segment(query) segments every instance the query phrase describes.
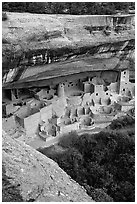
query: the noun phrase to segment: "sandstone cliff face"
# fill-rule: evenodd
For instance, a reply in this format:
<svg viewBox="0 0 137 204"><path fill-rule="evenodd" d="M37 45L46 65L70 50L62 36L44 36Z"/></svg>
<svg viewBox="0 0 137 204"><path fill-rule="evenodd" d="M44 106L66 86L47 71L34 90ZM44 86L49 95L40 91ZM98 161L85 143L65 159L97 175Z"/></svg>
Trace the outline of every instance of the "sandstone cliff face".
<svg viewBox="0 0 137 204"><path fill-rule="evenodd" d="M4 131L3 134L3 177L3 201L8 202L18 201L17 202L23 201L27 201L32 202L30 201L41 202L71 202L69 201L76 202L93 202L92 198L88 196L83 188L69 177L55 162L33 149L29 146L8 136Z"/></svg>
<svg viewBox="0 0 137 204"><path fill-rule="evenodd" d="M7 12L8 19L2 22L2 32L3 54L3 67L5 69L18 66L18 58L24 54L22 53L28 53L41 50L52 49L55 51L55 49L67 49L69 53L75 53L75 49L82 48L83 53L83 47L91 47L105 44L105 43L109 44L118 42L131 40L135 38L134 25L132 29L126 30L120 34L112 31L110 35L106 35L102 32L96 32L92 33L90 29L92 25L96 27L106 25L109 21L110 25L112 20L107 17L103 16L84 16L62 15L52 15L40 14L18 13L11 13Z"/></svg>

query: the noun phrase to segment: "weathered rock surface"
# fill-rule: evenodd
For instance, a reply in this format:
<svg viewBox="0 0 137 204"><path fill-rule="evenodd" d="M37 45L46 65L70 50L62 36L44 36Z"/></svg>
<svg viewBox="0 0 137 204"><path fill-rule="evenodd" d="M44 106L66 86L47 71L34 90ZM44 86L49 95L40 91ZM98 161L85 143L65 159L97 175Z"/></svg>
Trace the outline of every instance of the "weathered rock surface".
<svg viewBox="0 0 137 204"><path fill-rule="evenodd" d="M93 202L92 198L87 195L84 189L67 175L55 162L43 155L24 143L10 137L4 132L3 133L3 192L3 202L12 202L17 201L15 202L27 201L32 202L30 201L41 202L71 202L69 201L76 202Z"/></svg>
<svg viewBox="0 0 137 204"><path fill-rule="evenodd" d="M90 25L102 26L105 20L105 16L99 17L101 16L76 15L78 16L72 15L52 15L40 14L18 13L7 12L7 16L8 16L7 20L2 22L2 27L3 59L2 57L3 63L3 68L7 68L10 64L10 67L16 67L18 63L18 58L25 52L37 51L42 50L51 49L55 50L60 48L69 50L69 52L75 53L75 49L82 48L83 53L84 51L83 47L91 47L101 45L106 43L109 44L118 42L122 41L126 41L134 39L135 37L134 29L129 30L125 30L122 34L118 34L112 31L109 36L104 34L103 32L97 32L93 34L88 31L85 26L92 26ZM103 52L100 49L99 52ZM62 53L64 52L62 49Z"/></svg>

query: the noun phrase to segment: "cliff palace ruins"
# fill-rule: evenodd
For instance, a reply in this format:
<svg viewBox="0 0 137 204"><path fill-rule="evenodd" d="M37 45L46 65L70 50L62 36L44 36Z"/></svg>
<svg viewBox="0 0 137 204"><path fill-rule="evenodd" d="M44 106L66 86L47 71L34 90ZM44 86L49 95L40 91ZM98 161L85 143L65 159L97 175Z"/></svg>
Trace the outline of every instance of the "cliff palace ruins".
<svg viewBox="0 0 137 204"><path fill-rule="evenodd" d="M10 68L4 69L3 74L3 85L2 89L3 93L2 111L4 122L4 128L8 124L8 120L12 119L14 128L22 131L26 138L40 138L46 142L49 138L53 138L74 131L80 132L93 129L104 124L108 125L114 118L121 114L133 112L135 107L135 92L134 61L135 37L134 31L135 27L134 22L134 15L126 15L75 17L71 19L66 15L64 23L62 16L57 17L59 22L63 25L59 30L51 30L46 33L46 40L42 41L43 34L39 35L41 41L34 39L28 44L19 56L12 55L12 61L17 63L10 63ZM12 27L13 14L9 13L9 17L11 20Z"/></svg>

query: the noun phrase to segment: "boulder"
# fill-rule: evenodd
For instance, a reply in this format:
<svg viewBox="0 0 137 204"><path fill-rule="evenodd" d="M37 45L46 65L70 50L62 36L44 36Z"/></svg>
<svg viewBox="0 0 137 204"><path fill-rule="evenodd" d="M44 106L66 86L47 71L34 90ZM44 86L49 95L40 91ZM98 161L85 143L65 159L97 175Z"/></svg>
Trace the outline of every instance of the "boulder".
<svg viewBox="0 0 137 204"><path fill-rule="evenodd" d="M19 202L23 201L24 202L65 202L93 202L92 198L87 195L85 190L78 184L73 180L52 160L48 158L24 143L15 139L13 139L4 132L3 133L3 149L2 153L3 157L2 161L3 167L3 180L2 185L3 183L2 200L4 202L15 202L13 201Z"/></svg>

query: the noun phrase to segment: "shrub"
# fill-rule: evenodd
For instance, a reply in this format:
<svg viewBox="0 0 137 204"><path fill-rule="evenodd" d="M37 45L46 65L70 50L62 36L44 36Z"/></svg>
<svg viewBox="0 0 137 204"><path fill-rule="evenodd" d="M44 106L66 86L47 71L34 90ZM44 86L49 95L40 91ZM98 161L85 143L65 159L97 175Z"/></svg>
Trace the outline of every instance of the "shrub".
<svg viewBox="0 0 137 204"><path fill-rule="evenodd" d="M135 124L135 119L131 116L126 116L119 118L115 120L113 120L109 127L113 130L116 129L120 129L125 127L130 126L134 124Z"/></svg>
<svg viewBox="0 0 137 204"><path fill-rule="evenodd" d="M76 142L78 138L78 135L76 131L71 131L73 132L64 135L60 138L59 139L59 143L58 144L63 147L65 148L72 147L73 147Z"/></svg>
<svg viewBox="0 0 137 204"><path fill-rule="evenodd" d="M93 199L94 200L97 202L113 202L113 198L111 197L105 192L104 191L103 189L95 189L91 191L90 194L90 195Z"/></svg>
<svg viewBox="0 0 137 204"><path fill-rule="evenodd" d="M6 13L4 12L2 12L2 21L4 21L8 20L8 17Z"/></svg>

